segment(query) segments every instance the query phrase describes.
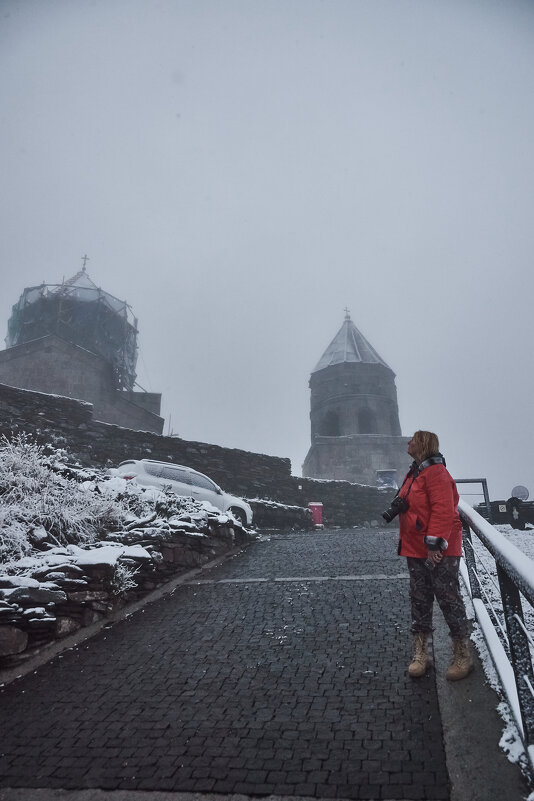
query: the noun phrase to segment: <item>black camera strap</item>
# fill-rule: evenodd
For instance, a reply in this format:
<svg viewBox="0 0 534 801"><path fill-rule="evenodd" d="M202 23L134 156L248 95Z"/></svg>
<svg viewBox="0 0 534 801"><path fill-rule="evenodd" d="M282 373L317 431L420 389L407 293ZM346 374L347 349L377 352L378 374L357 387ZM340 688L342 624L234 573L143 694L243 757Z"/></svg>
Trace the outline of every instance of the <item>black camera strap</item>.
<svg viewBox="0 0 534 801"><path fill-rule="evenodd" d="M413 483L419 474L416 463L414 462L406 474L404 480L397 491L395 498L400 497L401 490L407 482L409 478L411 478L410 485L407 490L405 495L401 496L406 499L410 493L411 488Z"/></svg>
<svg viewBox="0 0 534 801"><path fill-rule="evenodd" d="M432 465L441 464L446 465L444 457L440 454L431 456L418 465L415 461L412 464L400 488L399 488L395 497L399 496L402 489L410 477L411 481L407 491L403 497L405 500L408 496L415 480L422 471Z"/></svg>

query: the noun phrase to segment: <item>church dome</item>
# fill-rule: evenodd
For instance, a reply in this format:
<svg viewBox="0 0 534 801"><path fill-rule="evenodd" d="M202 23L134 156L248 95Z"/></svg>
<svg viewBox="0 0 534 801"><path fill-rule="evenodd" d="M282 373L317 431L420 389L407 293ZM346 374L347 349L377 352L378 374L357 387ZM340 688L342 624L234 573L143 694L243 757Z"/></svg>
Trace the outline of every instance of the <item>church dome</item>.
<svg viewBox="0 0 534 801"><path fill-rule="evenodd" d="M389 370L391 369L379 355L353 323L348 312L346 312L345 320L341 328L327 348L312 372L312 374L336 364L351 363L381 364Z"/></svg>

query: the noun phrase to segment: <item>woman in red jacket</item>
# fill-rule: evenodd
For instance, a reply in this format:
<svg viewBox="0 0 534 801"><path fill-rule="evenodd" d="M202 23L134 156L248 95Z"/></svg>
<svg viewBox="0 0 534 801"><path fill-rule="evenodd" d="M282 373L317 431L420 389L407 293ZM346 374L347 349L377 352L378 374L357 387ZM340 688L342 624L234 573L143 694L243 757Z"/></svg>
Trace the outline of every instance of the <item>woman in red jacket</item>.
<svg viewBox="0 0 534 801"><path fill-rule="evenodd" d="M462 549L462 527L457 508L459 498L455 483L446 468L445 460L439 452L439 438L432 432L416 431L408 445L408 451L414 461L397 495L404 500L404 510L400 511L399 554L406 557L410 577L411 629L414 636L414 656L408 670L410 676L416 678L424 675L431 661L426 646L432 631L432 610L435 596L449 627L453 643L453 659L446 675L447 680L464 679L474 668L469 646L468 624L459 586L458 575ZM431 550L425 542L425 537L441 538L442 550Z"/></svg>

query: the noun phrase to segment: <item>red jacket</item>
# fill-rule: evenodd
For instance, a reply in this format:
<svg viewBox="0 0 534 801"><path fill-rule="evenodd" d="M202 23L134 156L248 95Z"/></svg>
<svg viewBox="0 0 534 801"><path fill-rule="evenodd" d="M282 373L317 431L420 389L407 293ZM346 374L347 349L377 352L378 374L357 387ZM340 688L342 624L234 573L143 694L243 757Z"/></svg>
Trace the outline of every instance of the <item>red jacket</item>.
<svg viewBox="0 0 534 801"><path fill-rule="evenodd" d="M398 495L405 497L409 505L408 511L400 513L399 555L421 558L427 558L427 547L424 543L424 535L444 537L449 544L444 556L462 556L462 526L457 509L459 498L455 482L443 464L433 464L422 470L414 480L408 475Z"/></svg>

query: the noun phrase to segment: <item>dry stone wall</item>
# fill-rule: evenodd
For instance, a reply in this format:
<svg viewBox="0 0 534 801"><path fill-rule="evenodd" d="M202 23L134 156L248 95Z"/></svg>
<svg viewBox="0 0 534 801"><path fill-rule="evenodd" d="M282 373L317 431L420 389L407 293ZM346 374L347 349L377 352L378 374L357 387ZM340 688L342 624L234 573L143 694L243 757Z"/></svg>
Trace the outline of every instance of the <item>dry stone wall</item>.
<svg viewBox="0 0 534 801"><path fill-rule="evenodd" d="M306 510L310 502L322 502L325 525L348 527L381 521L381 512L388 506L393 494L391 490L355 484L345 481L330 481L296 477L291 475L290 459L276 457L129 429L94 421L91 404L69 398L24 390L0 384L0 434L10 438L19 433L27 433L41 444L50 443L67 451L72 459L85 466L100 467L115 466L127 459L149 458L184 464L209 475L227 491L249 499L256 511L258 524L264 527L282 528L290 522L295 525L309 520ZM283 512L280 507L298 507Z"/></svg>
<svg viewBox="0 0 534 801"><path fill-rule="evenodd" d="M55 642L88 626L106 620L124 606L140 600L176 576L186 573L252 540L252 535L238 526L212 521L203 533L176 532L171 538L135 540L139 548L124 549L124 555L117 562L121 567L131 569L134 579L123 586L117 585L116 568L105 555L106 548L93 547L89 559L82 565L65 561L59 564L44 563L41 568L35 568L31 575L21 577L3 574L0 567L0 670L21 663L47 649Z"/></svg>

